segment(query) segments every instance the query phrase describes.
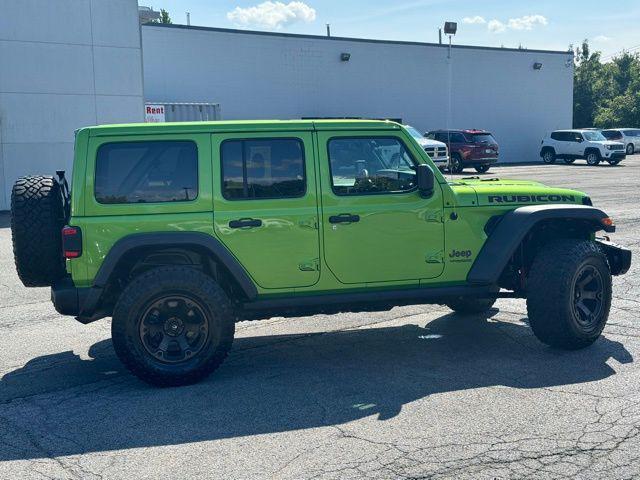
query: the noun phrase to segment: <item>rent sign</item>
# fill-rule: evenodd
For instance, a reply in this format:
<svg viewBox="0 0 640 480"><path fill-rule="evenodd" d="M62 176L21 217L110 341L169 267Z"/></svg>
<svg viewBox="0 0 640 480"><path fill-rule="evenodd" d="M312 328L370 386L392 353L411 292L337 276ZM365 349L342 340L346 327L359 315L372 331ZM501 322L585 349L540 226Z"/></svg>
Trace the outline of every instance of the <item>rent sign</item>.
<svg viewBox="0 0 640 480"><path fill-rule="evenodd" d="M155 105L147 104L145 107L145 122L150 123L158 123L165 122L165 109L164 105Z"/></svg>

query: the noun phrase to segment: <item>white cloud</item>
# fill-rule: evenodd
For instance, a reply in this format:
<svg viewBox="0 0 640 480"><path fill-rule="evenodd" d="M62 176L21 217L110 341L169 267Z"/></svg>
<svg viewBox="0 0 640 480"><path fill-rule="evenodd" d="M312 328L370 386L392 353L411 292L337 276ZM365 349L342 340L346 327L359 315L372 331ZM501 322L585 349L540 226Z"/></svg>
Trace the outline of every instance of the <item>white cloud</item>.
<svg viewBox="0 0 640 480"><path fill-rule="evenodd" d="M476 16L472 17L464 17L462 21L462 23L467 24L484 24L487 22L486 21L483 17L479 16Z"/></svg>
<svg viewBox="0 0 640 480"><path fill-rule="evenodd" d="M507 28L505 24L498 20L494 19L490 21L489 21L487 27L489 31L493 33L497 33L504 32Z"/></svg>
<svg viewBox="0 0 640 480"><path fill-rule="evenodd" d="M547 20L544 16L540 15L530 15L521 17L509 19L508 24L508 28L515 30L532 30L534 26L544 26L548 24Z"/></svg>
<svg viewBox="0 0 640 480"><path fill-rule="evenodd" d="M308 23L315 21L316 17L316 10L305 3L300 1L292 1L287 4L279 1L267 1L258 5L245 8L237 7L233 10L227 13L227 19L239 26L246 27L251 26L272 29L280 29L285 26L301 21Z"/></svg>
<svg viewBox="0 0 640 480"><path fill-rule="evenodd" d="M516 18L511 18L505 23L496 19L489 21L487 25L488 30L493 33L502 33L508 29L513 30L533 30L534 27L539 26L545 26L549 23L544 16L536 14L537 15L528 15Z"/></svg>
<svg viewBox="0 0 640 480"><path fill-rule="evenodd" d="M594 38L595 43L596 42L601 42L603 43L611 41L611 38L607 36L603 35L599 35Z"/></svg>

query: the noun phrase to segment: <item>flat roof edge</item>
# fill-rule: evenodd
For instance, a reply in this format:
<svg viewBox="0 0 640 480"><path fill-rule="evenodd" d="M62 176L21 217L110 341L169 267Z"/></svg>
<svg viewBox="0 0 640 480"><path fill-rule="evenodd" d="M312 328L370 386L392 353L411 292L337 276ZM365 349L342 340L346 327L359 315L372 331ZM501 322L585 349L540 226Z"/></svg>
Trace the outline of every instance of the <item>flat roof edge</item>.
<svg viewBox="0 0 640 480"><path fill-rule="evenodd" d="M432 47L448 48L448 44L410 41L374 39L346 37L329 36L303 34L235 29L175 24L148 23L142 25L142 27L161 28L208 31L224 33L254 35L271 36L291 38L309 39L331 41L343 41L397 45L427 46ZM537 49L525 49L496 47L472 45L459 45L453 44L452 49L469 49L510 52L529 53L560 54L573 56L573 51L568 50L564 51Z"/></svg>

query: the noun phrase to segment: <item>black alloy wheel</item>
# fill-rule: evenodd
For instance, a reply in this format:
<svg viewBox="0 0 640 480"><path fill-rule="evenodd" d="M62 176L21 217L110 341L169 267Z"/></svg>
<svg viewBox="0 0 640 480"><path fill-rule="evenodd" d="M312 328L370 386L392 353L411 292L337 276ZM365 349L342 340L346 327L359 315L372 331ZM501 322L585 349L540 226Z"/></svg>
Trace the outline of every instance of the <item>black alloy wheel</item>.
<svg viewBox="0 0 640 480"><path fill-rule="evenodd" d="M604 307L605 284L600 271L591 264L586 264L576 273L572 287L572 294L573 300L572 309L574 317L584 332L590 332L598 327Z"/></svg>
<svg viewBox="0 0 640 480"><path fill-rule="evenodd" d="M178 363L189 359L201 352L209 334L208 324L203 307L196 300L184 295L167 295L152 302L141 318L139 326L139 333L141 342L147 352L161 362L170 363Z"/></svg>

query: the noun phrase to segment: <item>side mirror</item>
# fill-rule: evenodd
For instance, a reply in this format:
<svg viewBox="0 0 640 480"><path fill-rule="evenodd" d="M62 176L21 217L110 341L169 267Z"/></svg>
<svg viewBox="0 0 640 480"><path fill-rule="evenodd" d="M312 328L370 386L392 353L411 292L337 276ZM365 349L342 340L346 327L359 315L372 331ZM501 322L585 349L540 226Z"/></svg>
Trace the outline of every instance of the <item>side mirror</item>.
<svg viewBox="0 0 640 480"><path fill-rule="evenodd" d="M428 198L432 196L434 192L434 185L435 177L433 172L430 167L426 164L419 164L416 168L417 184L420 195L424 198Z"/></svg>

